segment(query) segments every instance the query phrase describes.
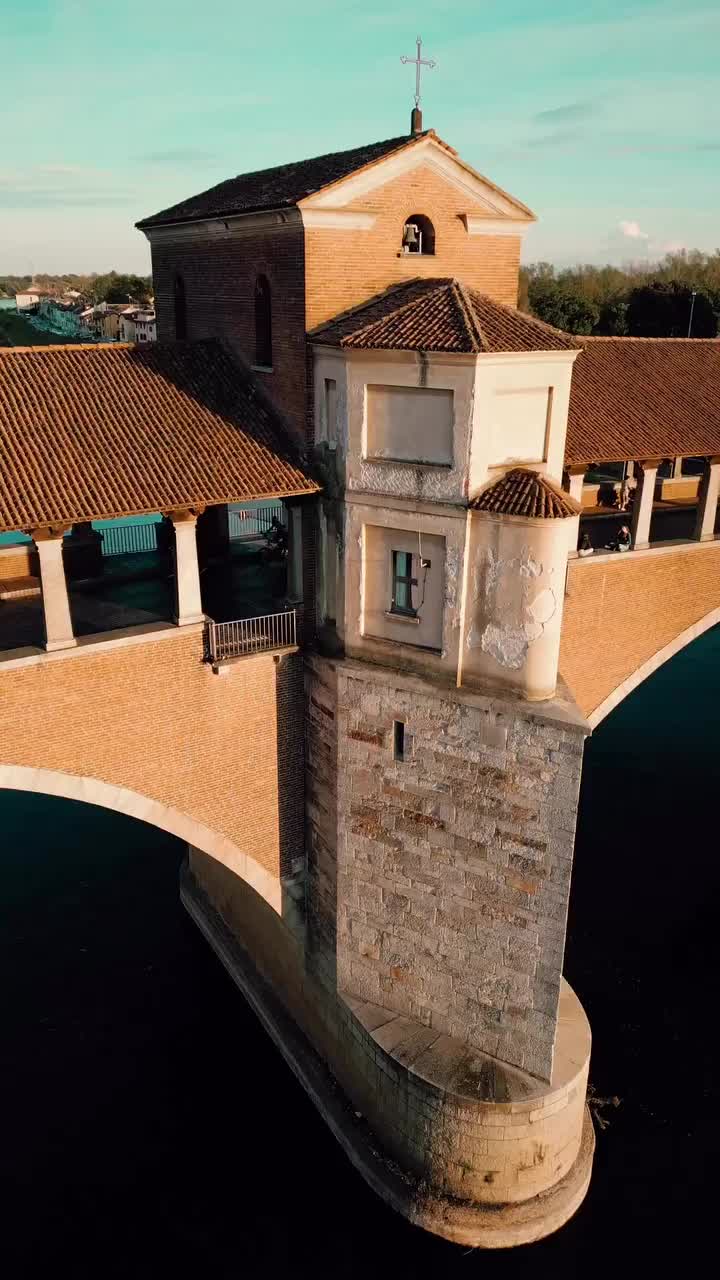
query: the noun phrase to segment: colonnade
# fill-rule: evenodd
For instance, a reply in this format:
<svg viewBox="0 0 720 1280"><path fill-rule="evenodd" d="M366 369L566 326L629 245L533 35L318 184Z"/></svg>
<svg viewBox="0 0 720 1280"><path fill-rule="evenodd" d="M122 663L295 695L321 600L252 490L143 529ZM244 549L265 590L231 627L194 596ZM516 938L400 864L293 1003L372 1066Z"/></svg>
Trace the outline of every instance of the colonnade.
<svg viewBox="0 0 720 1280"><path fill-rule="evenodd" d="M638 460L632 464L637 482L631 516L631 544L633 549L644 549L650 545L650 529L658 470L662 459ZM707 461L700 482L694 538L700 541L707 541L716 537L714 533L720 492L720 456L710 456ZM568 467L565 474L565 488L578 502L582 502L582 493L587 467L582 464ZM575 528L570 531L571 541L570 551L574 551L577 545L577 525L574 521ZM677 459L673 474L678 473Z"/></svg>
<svg viewBox="0 0 720 1280"><path fill-rule="evenodd" d="M63 557L64 537L70 526L56 525L30 530L38 556L45 634L44 647L48 652L74 647L77 642L73 630L66 571ZM174 527L175 539L175 574L176 592L174 622L179 626L203 621L196 531L199 510L184 509L167 513Z"/></svg>

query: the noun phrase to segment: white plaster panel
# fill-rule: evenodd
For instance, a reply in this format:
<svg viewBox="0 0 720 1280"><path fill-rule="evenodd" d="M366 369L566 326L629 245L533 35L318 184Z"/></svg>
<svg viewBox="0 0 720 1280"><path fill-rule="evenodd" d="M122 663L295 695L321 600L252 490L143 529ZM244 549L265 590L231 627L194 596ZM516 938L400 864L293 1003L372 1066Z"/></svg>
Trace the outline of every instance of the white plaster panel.
<svg viewBox="0 0 720 1280"><path fill-rule="evenodd" d="M475 356L452 357L412 352L347 351L346 461L345 476L347 489L422 500L461 502L467 494L469 445L475 387ZM367 457L367 387L376 385L391 386L401 389L432 389L452 394L453 411L451 466L440 466L373 460ZM414 428L403 408L401 418L409 432Z"/></svg>
<svg viewBox="0 0 720 1280"><path fill-rule="evenodd" d="M489 424L490 438L489 466L493 467L521 463L540 463L546 461L547 438L552 398L552 389L546 385L541 387L497 389L494 393Z"/></svg>
<svg viewBox="0 0 720 1280"><path fill-rule="evenodd" d="M572 367L578 353L573 351L512 353L478 356L477 363L469 470L469 491L472 498L496 475L492 468L506 467L516 461L526 463L560 484L562 479ZM543 417L546 425L544 447L538 456ZM528 456L519 459L518 454L525 452Z"/></svg>
<svg viewBox="0 0 720 1280"><path fill-rule="evenodd" d="M366 417L365 448L366 458L426 463L451 466L453 459L453 393L451 389L374 384L368 384L366 390Z"/></svg>
<svg viewBox="0 0 720 1280"><path fill-rule="evenodd" d="M347 451L347 438L348 434L347 417L348 409L347 364L344 352L328 347L314 349L314 393L315 439L317 443L328 442L326 381L335 381L335 435L334 444L338 452L339 457L344 458Z"/></svg>

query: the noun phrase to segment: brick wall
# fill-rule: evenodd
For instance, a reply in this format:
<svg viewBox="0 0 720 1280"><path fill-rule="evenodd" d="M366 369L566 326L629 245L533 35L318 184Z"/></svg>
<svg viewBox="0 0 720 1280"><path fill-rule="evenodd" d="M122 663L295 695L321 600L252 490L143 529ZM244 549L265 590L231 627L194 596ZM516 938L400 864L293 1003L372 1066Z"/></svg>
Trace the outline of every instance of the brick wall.
<svg viewBox="0 0 720 1280"><path fill-rule="evenodd" d="M378 214L376 224L370 232L303 229L299 220L273 227L264 226L213 239L199 231L195 238L155 242L152 257L159 341L174 340L174 280L177 273L185 279L189 339L223 337L251 364L254 359L254 284L261 272L270 280L273 302L273 374L257 374L278 408L285 412L296 431L311 438L310 382L305 351L305 331L395 283L419 276L456 276L497 300L516 305L521 240L512 236L468 236L460 214L486 212L426 166L398 178L347 206ZM436 228L435 256L399 255L403 225L410 213L425 213Z"/></svg>
<svg viewBox="0 0 720 1280"><path fill-rule="evenodd" d="M318 930L327 934L336 904L338 988L411 1017L548 1080L551 1073L583 745L583 729L498 703L352 663L314 662L309 674L308 837L309 905ZM393 720L405 721L407 759L393 760Z"/></svg>
<svg viewBox="0 0 720 1280"><path fill-rule="evenodd" d="M588 716L629 677L680 634L720 606L720 545L689 545L669 550L658 549L598 560L569 561L559 669L584 713Z"/></svg>
<svg viewBox="0 0 720 1280"><path fill-rule="evenodd" d="M273 347L273 373L256 373L278 409L284 412L297 435L304 440L306 407L306 358L304 301L304 244L300 221L275 227L264 227L213 240L199 232L194 239L155 243L151 251L159 341L174 340L174 278L179 273L185 279L189 340L216 337L227 340L249 364L255 363L254 285L259 273L266 274L272 293Z"/></svg>
<svg viewBox="0 0 720 1280"><path fill-rule="evenodd" d="M370 231L349 231L309 228L305 234L307 328L311 328L385 289L388 285L421 276L454 276L499 301L516 306L521 240L513 236L469 236L460 217L461 213L488 213L425 165L354 201L348 208L377 213L377 221ZM433 223L436 235L435 256L399 255L404 222L412 214L425 214Z"/></svg>
<svg viewBox="0 0 720 1280"><path fill-rule="evenodd" d="M39 575L39 566L37 552L32 544L22 544L15 546L8 546L0 549L0 580L3 580L34 575Z"/></svg>
<svg viewBox="0 0 720 1280"><path fill-rule="evenodd" d="M123 787L174 808L224 836L277 878L301 849L303 802L300 657L290 656L279 667L269 655L238 662L218 677L204 661L202 633L178 630L165 637L121 647L102 646L0 672L3 714L0 726L0 763L49 769L82 776ZM284 790L279 799L279 776Z"/></svg>

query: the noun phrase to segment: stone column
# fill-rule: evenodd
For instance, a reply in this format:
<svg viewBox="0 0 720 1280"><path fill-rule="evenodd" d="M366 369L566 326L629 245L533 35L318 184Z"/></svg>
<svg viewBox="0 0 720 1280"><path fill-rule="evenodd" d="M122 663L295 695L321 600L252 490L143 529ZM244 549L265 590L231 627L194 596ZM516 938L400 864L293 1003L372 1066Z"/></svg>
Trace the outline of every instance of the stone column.
<svg viewBox="0 0 720 1280"><path fill-rule="evenodd" d="M682 477L682 467L683 457L677 457L673 459L672 472L672 478L677 479Z"/></svg>
<svg viewBox="0 0 720 1280"><path fill-rule="evenodd" d="M694 537L701 541L712 540L715 536L715 526L720 488L720 456L713 456L708 459L702 478L698 495L698 509Z"/></svg>
<svg viewBox="0 0 720 1280"><path fill-rule="evenodd" d="M45 647L48 652L76 646L77 642L73 634L71 615L63 557L63 531L45 529L33 531L32 535L38 554L42 592L45 632Z"/></svg>
<svg viewBox="0 0 720 1280"><path fill-rule="evenodd" d="M582 492L587 469L585 465L579 466L570 466L565 470L563 488L581 505L582 503ZM575 555L578 547L579 535L580 516L567 520L569 541L568 549L570 556Z"/></svg>
<svg viewBox="0 0 720 1280"><path fill-rule="evenodd" d="M633 549L640 549L649 547L649 539L656 479L658 468L658 460L648 460L637 464L641 469L633 505L631 524L632 545Z"/></svg>
<svg viewBox="0 0 720 1280"><path fill-rule="evenodd" d="M175 535L176 621L178 626L204 621L204 614L202 608L196 534L197 515L187 511L170 513Z"/></svg>

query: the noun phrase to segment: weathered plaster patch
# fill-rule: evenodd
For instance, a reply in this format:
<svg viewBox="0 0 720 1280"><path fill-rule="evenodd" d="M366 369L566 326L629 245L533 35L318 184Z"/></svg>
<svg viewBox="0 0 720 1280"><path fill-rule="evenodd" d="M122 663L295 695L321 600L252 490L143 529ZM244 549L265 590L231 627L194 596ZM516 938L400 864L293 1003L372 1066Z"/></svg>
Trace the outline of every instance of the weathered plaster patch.
<svg viewBox="0 0 720 1280"><path fill-rule="evenodd" d="M462 477L452 468L406 464L393 465L391 461L378 463L363 459L359 463L359 473L348 476L348 488L352 491L374 493L416 500L455 501L462 493Z"/></svg>
<svg viewBox="0 0 720 1280"><path fill-rule="evenodd" d="M445 605L449 612L451 626L456 627L459 623L459 599L460 555L457 548L446 543L445 566Z"/></svg>
<svg viewBox="0 0 720 1280"><path fill-rule="evenodd" d="M543 587L531 597L532 586L546 573L543 564L536 560L528 547L524 547L520 555L503 561L491 547L487 549L475 572L474 581L472 620L467 639L467 649L481 649L502 666L511 670L520 670L525 663L530 645L540 637L557 610L557 598L549 586Z"/></svg>

